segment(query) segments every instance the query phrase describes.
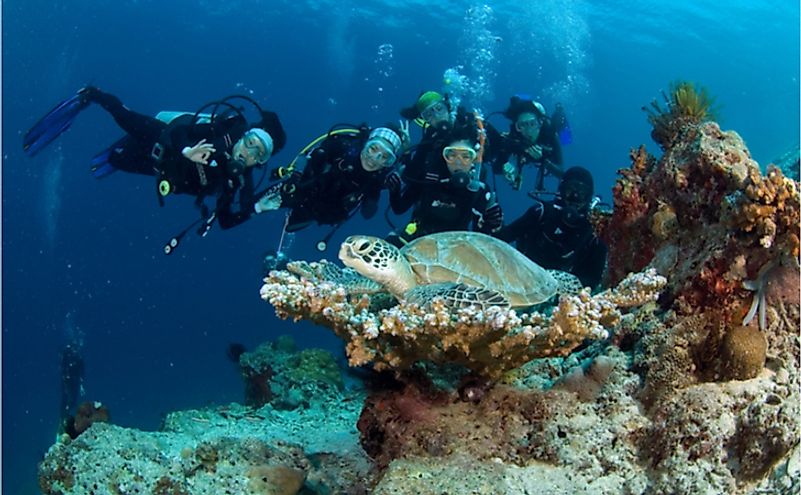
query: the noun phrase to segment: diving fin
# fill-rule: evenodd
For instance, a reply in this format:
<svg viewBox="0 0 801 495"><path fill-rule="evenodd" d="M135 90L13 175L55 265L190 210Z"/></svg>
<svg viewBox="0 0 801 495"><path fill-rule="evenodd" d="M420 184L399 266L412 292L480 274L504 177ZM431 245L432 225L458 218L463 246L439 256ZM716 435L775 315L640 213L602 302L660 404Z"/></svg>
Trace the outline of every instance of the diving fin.
<svg viewBox="0 0 801 495"><path fill-rule="evenodd" d="M560 144L567 145L572 143L572 132L563 107L561 104L557 103L554 111L551 117L551 121L559 137Z"/></svg>
<svg viewBox="0 0 801 495"><path fill-rule="evenodd" d="M131 137L126 135L115 142L92 158L90 171L96 179L101 179L106 177L117 171L119 169L111 163L111 157L115 150L118 152L125 145L130 141Z"/></svg>
<svg viewBox="0 0 801 495"><path fill-rule="evenodd" d="M30 129L25 135L23 141L23 149L28 156L34 156L48 145L69 128L73 121L80 112L89 105L89 101L80 90L77 94L61 102L52 109L33 126Z"/></svg>

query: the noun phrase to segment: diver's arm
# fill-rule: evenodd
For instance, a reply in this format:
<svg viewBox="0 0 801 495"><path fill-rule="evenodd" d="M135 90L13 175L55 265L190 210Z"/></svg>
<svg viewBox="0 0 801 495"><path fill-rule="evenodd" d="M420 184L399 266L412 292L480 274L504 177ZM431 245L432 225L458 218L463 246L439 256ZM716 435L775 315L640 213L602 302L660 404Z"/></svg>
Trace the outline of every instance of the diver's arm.
<svg viewBox="0 0 801 495"><path fill-rule="evenodd" d="M521 238L523 234L532 229L543 220L544 206L541 202L536 202L533 206L528 209L523 215L508 225L502 228L495 236L507 242L514 242Z"/></svg>
<svg viewBox="0 0 801 495"><path fill-rule="evenodd" d="M297 194L303 195L310 194L315 187L324 177L329 154L324 147L318 147L310 154L305 166L300 177L296 182Z"/></svg>
<svg viewBox="0 0 801 495"><path fill-rule="evenodd" d="M600 284L604 268L606 263L607 251L606 245L596 237L593 237L586 249L580 262L574 267L573 274L577 276L581 281L583 285L594 289Z"/></svg>
<svg viewBox="0 0 801 495"><path fill-rule="evenodd" d="M407 185L394 194L390 194L390 205L394 214L402 214L409 210L417 201L421 194L422 187L418 184L413 184L407 184Z"/></svg>
<svg viewBox="0 0 801 495"><path fill-rule="evenodd" d="M541 143L543 145L543 153L542 162L547 171L558 178L562 176L564 172L563 167L563 160L561 144L558 137L557 133L548 128L547 133Z"/></svg>
<svg viewBox="0 0 801 495"><path fill-rule="evenodd" d="M236 197L237 189L226 187L217 200L216 207L217 220L222 229L228 229L236 226L248 220L255 213L254 206L259 196L254 194L254 187L252 175L252 169L248 169L244 175L244 183L239 190L239 211L233 212L233 205Z"/></svg>

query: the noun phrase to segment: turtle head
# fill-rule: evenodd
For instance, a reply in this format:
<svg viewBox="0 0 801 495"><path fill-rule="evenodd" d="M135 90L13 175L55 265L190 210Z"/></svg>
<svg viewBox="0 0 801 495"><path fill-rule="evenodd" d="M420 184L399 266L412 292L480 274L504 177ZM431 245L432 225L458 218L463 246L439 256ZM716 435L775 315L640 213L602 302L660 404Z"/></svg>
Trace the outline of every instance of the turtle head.
<svg viewBox="0 0 801 495"><path fill-rule="evenodd" d="M343 264L353 269L362 275L383 285L396 296L400 297L407 291L416 285L416 278L408 262L398 248L382 239L364 235L354 235L345 239L340 248L339 257Z"/></svg>

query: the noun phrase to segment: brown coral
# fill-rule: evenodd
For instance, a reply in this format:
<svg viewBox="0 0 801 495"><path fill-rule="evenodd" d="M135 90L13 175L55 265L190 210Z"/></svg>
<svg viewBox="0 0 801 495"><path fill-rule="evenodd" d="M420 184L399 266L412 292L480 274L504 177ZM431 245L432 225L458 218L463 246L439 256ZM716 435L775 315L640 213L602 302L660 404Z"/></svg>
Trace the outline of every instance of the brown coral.
<svg viewBox="0 0 801 495"><path fill-rule="evenodd" d="M766 361L767 343L763 334L758 328L747 326L736 326L725 333L720 349L720 374L722 378L732 380L744 380L756 377L763 368Z"/></svg>

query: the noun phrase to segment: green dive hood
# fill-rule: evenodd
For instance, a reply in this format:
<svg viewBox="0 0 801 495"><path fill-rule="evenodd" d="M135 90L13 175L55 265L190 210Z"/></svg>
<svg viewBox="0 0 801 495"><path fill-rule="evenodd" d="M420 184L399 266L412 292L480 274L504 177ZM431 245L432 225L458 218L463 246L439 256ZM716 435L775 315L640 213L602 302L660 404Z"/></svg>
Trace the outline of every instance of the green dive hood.
<svg viewBox="0 0 801 495"><path fill-rule="evenodd" d="M437 92L433 91L427 91L420 96L417 101L415 106L419 114L420 113L435 103L443 99L443 96Z"/></svg>

